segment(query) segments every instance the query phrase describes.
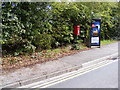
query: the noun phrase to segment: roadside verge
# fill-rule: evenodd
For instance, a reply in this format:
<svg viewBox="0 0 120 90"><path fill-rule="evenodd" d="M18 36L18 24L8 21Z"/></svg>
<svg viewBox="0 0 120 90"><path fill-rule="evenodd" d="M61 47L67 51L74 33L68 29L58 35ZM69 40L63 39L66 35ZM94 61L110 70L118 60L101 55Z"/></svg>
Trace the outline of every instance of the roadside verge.
<svg viewBox="0 0 120 90"><path fill-rule="evenodd" d="M111 59L109 58L113 59L118 57L118 53L114 53L116 54L112 54L98 59L88 62L84 63L80 65L78 65L73 67L73 66L66 69L51 73L46 75L34 77L35 78L30 78L26 80L20 80L13 83L9 83L9 84L2 87L3 88L14 88L26 85L36 82L47 79L53 77L61 75L65 73L71 72L79 69L83 67L86 67L94 64L99 63L107 59Z"/></svg>

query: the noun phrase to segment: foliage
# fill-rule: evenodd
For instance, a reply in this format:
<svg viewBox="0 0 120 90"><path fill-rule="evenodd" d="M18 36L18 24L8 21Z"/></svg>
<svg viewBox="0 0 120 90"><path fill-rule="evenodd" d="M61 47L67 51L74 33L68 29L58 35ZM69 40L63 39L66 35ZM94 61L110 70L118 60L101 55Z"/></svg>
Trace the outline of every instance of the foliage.
<svg viewBox="0 0 120 90"><path fill-rule="evenodd" d="M19 55L28 52L30 53L35 52L36 49L40 49L40 50L56 48L58 47L65 46L74 42L73 31L73 26L76 25L80 25L81 27L81 34L79 37L79 39L84 41L85 40L90 37L89 36L89 31L91 27L90 25L93 17L100 17L102 18L101 25L101 37L103 40L106 39L119 39L120 37L119 29L120 25L119 23L120 17L119 12L120 8L119 6L120 2L2 2L2 34L0 34L1 37L2 35L2 40L0 40L0 44L1 42L3 46L3 54L8 53L13 53L14 56Z"/></svg>
<svg viewBox="0 0 120 90"><path fill-rule="evenodd" d="M34 38L35 40L33 42L36 47L39 47L40 50L40 48L43 49L50 49L51 48L52 40L53 42L54 38L52 38L52 36L48 34L39 34Z"/></svg>
<svg viewBox="0 0 120 90"><path fill-rule="evenodd" d="M105 45L117 42L116 40L102 40L101 43L101 45Z"/></svg>
<svg viewBox="0 0 120 90"><path fill-rule="evenodd" d="M11 65L12 64L17 62L17 59L15 58L10 58L12 59L8 59L8 61Z"/></svg>

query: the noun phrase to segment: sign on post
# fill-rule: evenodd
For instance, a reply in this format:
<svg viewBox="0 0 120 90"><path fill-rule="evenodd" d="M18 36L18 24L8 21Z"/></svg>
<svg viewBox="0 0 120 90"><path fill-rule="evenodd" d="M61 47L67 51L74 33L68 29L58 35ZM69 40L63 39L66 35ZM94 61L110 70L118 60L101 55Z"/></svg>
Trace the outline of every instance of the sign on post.
<svg viewBox="0 0 120 90"><path fill-rule="evenodd" d="M101 22L99 21L102 19L98 18L94 18L94 20L93 18L94 22L92 22L91 26L90 35L90 47L93 46L99 46L100 48L100 26Z"/></svg>

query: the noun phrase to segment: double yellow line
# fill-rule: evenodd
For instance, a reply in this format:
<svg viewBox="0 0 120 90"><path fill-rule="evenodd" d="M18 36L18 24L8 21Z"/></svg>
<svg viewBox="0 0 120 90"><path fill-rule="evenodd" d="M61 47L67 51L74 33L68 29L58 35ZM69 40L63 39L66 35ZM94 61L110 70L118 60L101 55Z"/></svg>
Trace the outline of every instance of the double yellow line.
<svg viewBox="0 0 120 90"><path fill-rule="evenodd" d="M76 77L84 74L89 72L93 70L95 70L101 67L105 66L114 62L116 61L109 60L105 60L100 63L94 65L88 66L90 67L83 68L78 71L77 71L74 73L68 75L64 77L60 77L55 79L51 81L40 84L35 85L30 87L31 88L43 88L50 87L51 86L62 82Z"/></svg>

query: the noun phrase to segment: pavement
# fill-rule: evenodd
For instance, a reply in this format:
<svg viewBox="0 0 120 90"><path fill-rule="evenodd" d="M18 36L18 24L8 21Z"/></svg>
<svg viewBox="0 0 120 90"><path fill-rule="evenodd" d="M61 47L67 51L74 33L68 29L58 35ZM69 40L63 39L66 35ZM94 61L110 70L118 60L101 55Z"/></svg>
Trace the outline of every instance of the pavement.
<svg viewBox="0 0 120 90"><path fill-rule="evenodd" d="M87 62L90 64L85 64L88 65L94 63L99 63L97 62L105 59L103 58L112 58L116 52L117 54L118 52L118 43L119 42L107 45L101 46L101 48L95 48L85 51L83 51L73 55L62 57L64 58L59 58L58 60L46 62L47 63L37 64L36 65L29 67L24 67L22 68L9 73L1 75L0 77L0 81L1 83L0 88L14 88L29 84L39 81L43 80L56 76L61 75L61 74L77 70L83 67L84 63L88 63ZM88 62L92 62L92 63L91 63ZM95 61L93 62L91 61Z"/></svg>

